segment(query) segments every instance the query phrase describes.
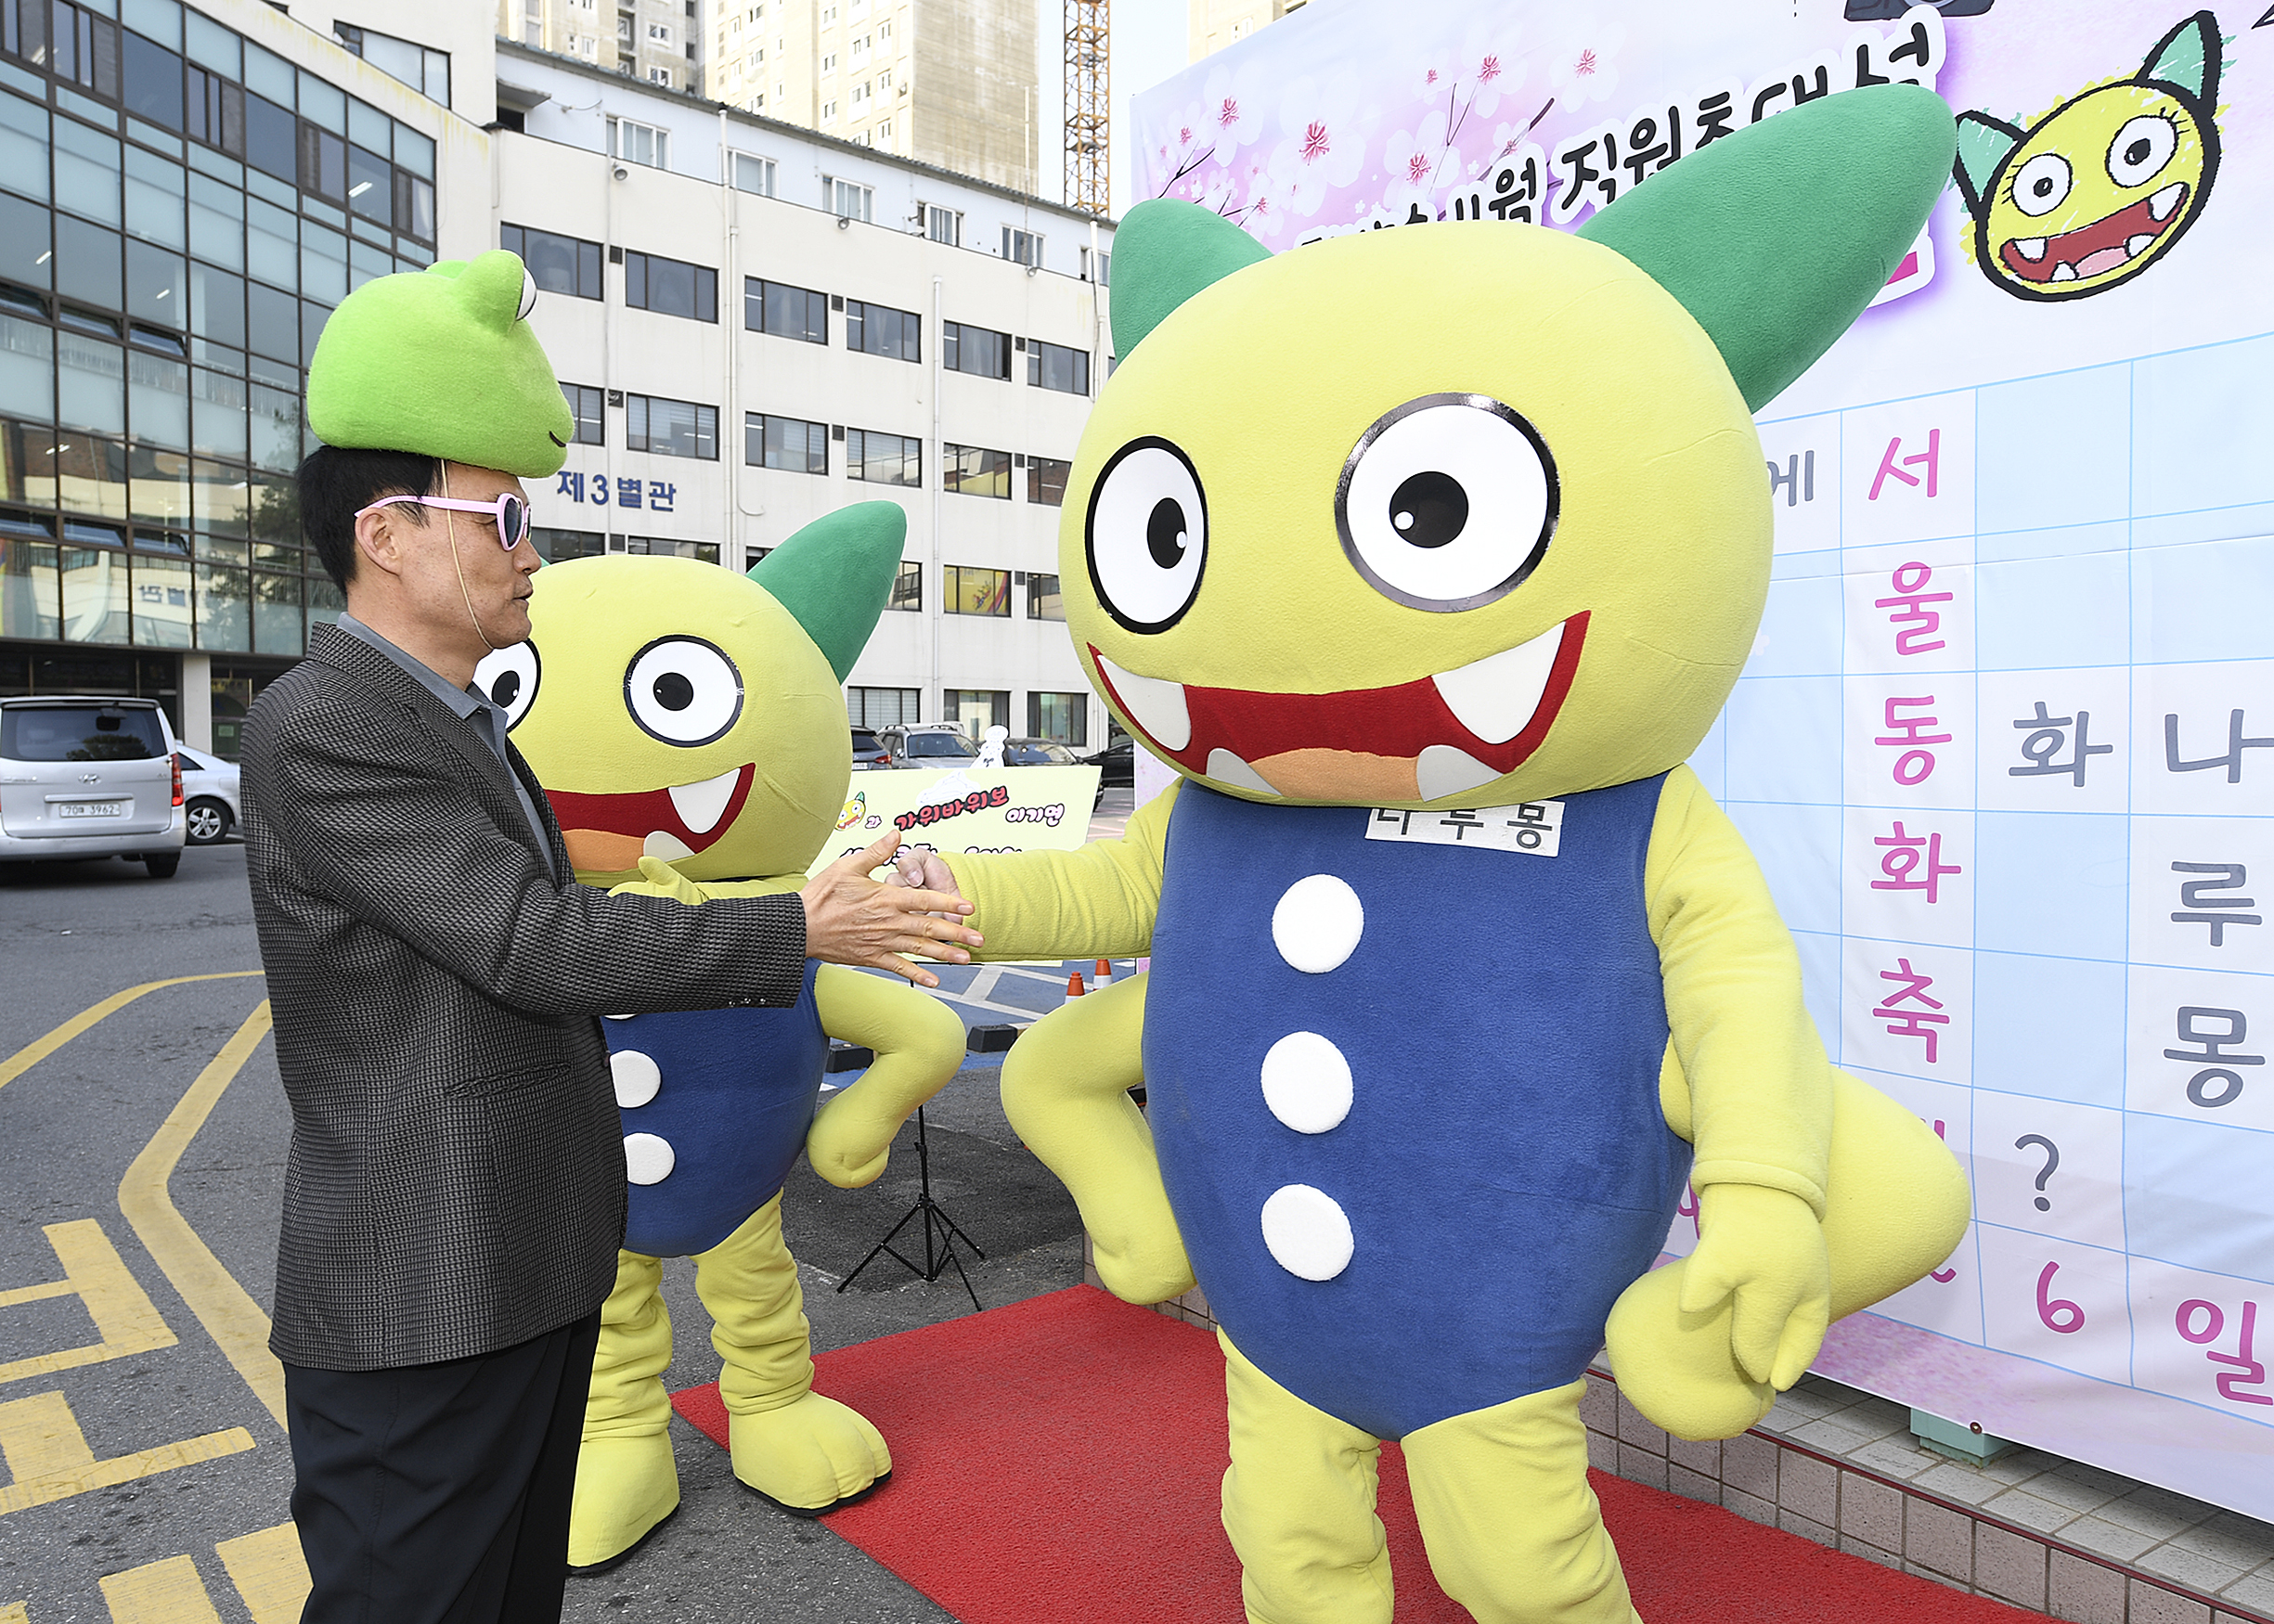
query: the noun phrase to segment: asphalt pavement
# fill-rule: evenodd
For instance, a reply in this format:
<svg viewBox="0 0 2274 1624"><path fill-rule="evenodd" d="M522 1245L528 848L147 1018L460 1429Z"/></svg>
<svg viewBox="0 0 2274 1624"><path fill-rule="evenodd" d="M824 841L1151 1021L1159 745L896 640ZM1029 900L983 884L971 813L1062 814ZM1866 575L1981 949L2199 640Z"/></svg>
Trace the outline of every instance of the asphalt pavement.
<svg viewBox="0 0 2274 1624"><path fill-rule="evenodd" d="M9 1624L280 1623L297 1618L288 1555L290 1460L278 1416L280 1379L265 1348L289 1117L261 1012L265 993L239 844L189 849L175 878L158 882L123 861L0 866L0 932L9 969L0 1024L0 1618ZM950 1617L820 1525L780 1513L734 1483L725 1453L675 1418L683 1508L630 1562L602 1577L570 1581L567 1619L916 1624ZM1065 1192L1018 1142L996 1100L996 1063L976 1057L927 1109L933 1193L986 1257L962 1259L981 1305L996 1308L1081 1279L1079 1218ZM879 1181L858 1192L825 1186L800 1164L784 1192L784 1227L800 1270L816 1349L842 1347L974 1311L953 1270L929 1283L881 1257L843 1292L837 1286L915 1199L911 1123ZM1066 967L987 967L948 973L942 991L969 1025L1032 1019L1062 1000ZM689 1264L666 1264L665 1289L678 1330L670 1386L698 1386L718 1373ZM1130 793L1111 792L1092 835L1118 832Z"/></svg>

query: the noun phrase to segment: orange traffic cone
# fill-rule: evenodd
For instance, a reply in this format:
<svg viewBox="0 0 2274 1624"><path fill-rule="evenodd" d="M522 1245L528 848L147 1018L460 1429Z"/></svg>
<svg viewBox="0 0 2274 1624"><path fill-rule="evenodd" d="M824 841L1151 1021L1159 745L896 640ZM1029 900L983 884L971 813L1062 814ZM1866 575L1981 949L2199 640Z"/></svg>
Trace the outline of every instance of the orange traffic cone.
<svg viewBox="0 0 2274 1624"><path fill-rule="evenodd" d="M1069 973L1066 996L1069 999L1085 995L1086 991L1081 973L1077 970Z"/></svg>
<svg viewBox="0 0 2274 1624"><path fill-rule="evenodd" d="M1093 978L1095 986L1101 989L1110 985L1113 979L1112 966L1109 960L1103 958L1096 960Z"/></svg>

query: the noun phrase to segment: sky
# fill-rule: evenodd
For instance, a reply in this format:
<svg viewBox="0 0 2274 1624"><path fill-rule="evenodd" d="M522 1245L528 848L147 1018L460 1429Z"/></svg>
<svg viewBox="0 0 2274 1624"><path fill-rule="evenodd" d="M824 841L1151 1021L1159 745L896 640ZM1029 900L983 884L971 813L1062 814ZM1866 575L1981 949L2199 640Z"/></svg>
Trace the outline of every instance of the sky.
<svg viewBox="0 0 2274 1624"><path fill-rule="evenodd" d="M1131 98L1178 72L1187 65L1187 0L1112 0L1110 20L1111 207L1117 219L1131 206L1130 183L1136 167L1127 147L1132 126L1129 114Z"/></svg>

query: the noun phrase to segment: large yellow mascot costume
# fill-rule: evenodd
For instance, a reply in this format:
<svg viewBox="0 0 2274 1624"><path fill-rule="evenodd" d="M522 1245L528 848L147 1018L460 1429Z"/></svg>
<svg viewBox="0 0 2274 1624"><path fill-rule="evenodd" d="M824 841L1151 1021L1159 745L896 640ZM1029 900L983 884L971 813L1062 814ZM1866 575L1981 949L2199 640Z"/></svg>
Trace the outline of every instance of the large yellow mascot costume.
<svg viewBox="0 0 2274 1624"><path fill-rule="evenodd" d="M1726 1437L1755 1422L1814 1358L1828 1323L1933 1269L1964 1231L1968 1195L1955 1162L1917 1118L1829 1064L1802 1002L1798 958L1746 844L1686 767L1748 656L1770 575L1770 498L1751 416L1840 336L1905 255L1952 168L1952 116L1929 92L1895 85L1829 97L1699 150L1570 234L1491 222L1397 227L1270 255L1206 210L1141 203L1118 234L1113 326L1120 364L1090 420L1068 485L1061 555L1069 630L1090 677L1131 730L1182 778L1132 818L1126 839L1066 854L948 858L995 957L1154 953L1152 973L1053 1014L1011 1052L1002 1085L1014 1124L1078 1197L1107 1284L1141 1302L1202 1284L1224 1331L1232 1459L1222 1505L1255 1621L1381 1624L1392 1587L1374 1501L1379 1440L1401 1439L1434 1573L1478 1619L1622 1624L1635 1615L1585 1476L1582 1372L1606 1338L1618 1379L1642 1412L1686 1437ZM1692 1257L1651 1272L1686 1179L1699 1192L1702 1237Z"/></svg>
<svg viewBox="0 0 2274 1624"><path fill-rule="evenodd" d="M809 960L805 995L793 1010L724 1009L606 1021L631 1185L626 1247L602 1316L575 1487L569 1556L573 1570L601 1571L626 1557L679 1502L662 1373L671 1360L671 1329L660 1286L662 1257L693 1257L699 1295L712 1316L736 1478L789 1510L812 1515L872 1489L891 1469L886 1442L861 1414L811 1389L813 1368L795 1261L782 1240L781 1184L801 1147L822 1177L846 1187L874 1179L900 1122L954 1075L964 1049L962 1025L946 1006L900 983ZM741 577L697 561L625 555L575 561L543 570L534 583L531 639L485 659L475 681L507 709L515 740L547 790L580 882L636 883L686 899L797 889L843 809L851 744L840 685L872 629L898 565L906 518L896 505L868 502L816 521ZM814 1116L830 1036L876 1050L867 1075Z"/></svg>

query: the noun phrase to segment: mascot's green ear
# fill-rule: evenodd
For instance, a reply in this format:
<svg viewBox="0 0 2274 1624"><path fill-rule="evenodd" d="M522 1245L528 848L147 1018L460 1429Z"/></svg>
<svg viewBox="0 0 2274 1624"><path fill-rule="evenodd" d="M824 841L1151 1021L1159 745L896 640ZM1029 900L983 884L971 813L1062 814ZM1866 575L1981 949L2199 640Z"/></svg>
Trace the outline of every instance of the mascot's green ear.
<svg viewBox="0 0 2274 1624"><path fill-rule="evenodd" d="M830 663L840 683L847 677L883 612L900 564L908 520L902 509L890 501L869 501L840 509L803 527L750 570L747 575L788 609Z"/></svg>
<svg viewBox="0 0 2274 1624"><path fill-rule="evenodd" d="M2023 135L2022 129L1977 111L1960 113L1956 125L1957 143L1955 177L1970 213L1983 213L1989 199L1990 183L2000 166Z"/></svg>
<svg viewBox="0 0 2274 1624"><path fill-rule="evenodd" d="M1140 202L1130 210L1116 231L1114 248L1116 264L1110 320L1116 357L1123 360L1159 322L1193 294L1228 275L1270 257L1270 251L1210 210L1181 200L1158 199Z"/></svg>
<svg viewBox="0 0 2274 1624"><path fill-rule="evenodd" d="M2207 10L2196 13L2175 26L2152 49L2137 77L2139 82L2161 82L2178 86L2204 103L2215 103L2223 47L2213 13Z"/></svg>
<svg viewBox="0 0 2274 1624"><path fill-rule="evenodd" d="M1577 234L1618 251L1666 288L1712 338L1750 407L1758 410L1814 363L1857 317L1900 265L1952 171L1956 137L1951 111L1938 97L1915 85L1891 84L1836 94L1776 116L1689 155L1594 216Z"/></svg>

